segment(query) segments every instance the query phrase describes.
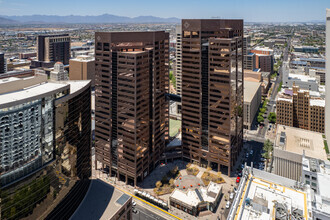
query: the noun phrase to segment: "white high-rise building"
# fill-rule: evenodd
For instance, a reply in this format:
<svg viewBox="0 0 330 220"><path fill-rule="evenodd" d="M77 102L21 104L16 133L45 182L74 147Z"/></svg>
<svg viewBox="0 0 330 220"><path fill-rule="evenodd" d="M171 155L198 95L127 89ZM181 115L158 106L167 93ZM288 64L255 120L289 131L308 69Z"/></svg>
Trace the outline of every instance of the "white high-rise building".
<svg viewBox="0 0 330 220"><path fill-rule="evenodd" d="M55 70L51 71L50 75L50 79L56 81L65 81L69 80L68 71L64 70L64 66L63 63L59 62L58 62L54 65L54 69Z"/></svg>
<svg viewBox="0 0 330 220"><path fill-rule="evenodd" d="M325 133L327 140L330 140L330 9L327 9L326 12L326 73L325 80L326 90L326 94L325 101L326 99L325 112Z"/></svg>

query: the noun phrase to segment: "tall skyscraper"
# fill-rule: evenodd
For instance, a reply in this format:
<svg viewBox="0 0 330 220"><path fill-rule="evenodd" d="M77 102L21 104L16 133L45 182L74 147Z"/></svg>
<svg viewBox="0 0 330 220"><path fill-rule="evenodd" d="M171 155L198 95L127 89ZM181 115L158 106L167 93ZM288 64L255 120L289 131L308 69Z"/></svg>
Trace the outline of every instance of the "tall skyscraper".
<svg viewBox="0 0 330 220"><path fill-rule="evenodd" d="M95 32L95 80L96 112L95 116L96 124L95 134L96 140L95 150L96 160L102 163L104 167L108 167L111 173L117 175L121 180L133 185L144 179L159 162L161 155L164 151L166 141L168 137L168 102L165 98L169 85L168 67L169 51L169 34L163 31L155 32Z"/></svg>
<svg viewBox="0 0 330 220"><path fill-rule="evenodd" d="M233 20L211 19L202 20L184 19L182 22L182 131L183 157L187 158L204 166L209 166L216 169L227 168L229 174L237 158L239 151L242 147L243 127L243 53L242 49L243 45L243 20Z"/></svg>
<svg viewBox="0 0 330 220"><path fill-rule="evenodd" d="M0 171L0 205L1 219L43 219L66 197L75 199L67 202L65 211L61 213L61 218L68 219L66 215L70 217L78 206L87 190L91 173L91 81L81 81L47 82L47 74L37 74L33 76L26 76L12 77L13 80L0 79Z"/></svg>
<svg viewBox="0 0 330 220"><path fill-rule="evenodd" d="M6 61L4 54L5 53L0 53L0 74L7 72Z"/></svg>
<svg viewBox="0 0 330 220"><path fill-rule="evenodd" d="M182 30L181 25L180 25L176 27L176 87L177 95L181 96L182 94Z"/></svg>
<svg viewBox="0 0 330 220"><path fill-rule="evenodd" d="M70 54L70 38L69 34L59 34L57 35L39 35L37 38L37 47L38 45L37 53L37 57L38 61L53 62L61 62L65 65L69 64Z"/></svg>
<svg viewBox="0 0 330 220"><path fill-rule="evenodd" d="M330 140L330 58L329 53L330 55L330 9L327 9L326 12L326 76L325 83L326 87L325 106L325 132L327 140Z"/></svg>

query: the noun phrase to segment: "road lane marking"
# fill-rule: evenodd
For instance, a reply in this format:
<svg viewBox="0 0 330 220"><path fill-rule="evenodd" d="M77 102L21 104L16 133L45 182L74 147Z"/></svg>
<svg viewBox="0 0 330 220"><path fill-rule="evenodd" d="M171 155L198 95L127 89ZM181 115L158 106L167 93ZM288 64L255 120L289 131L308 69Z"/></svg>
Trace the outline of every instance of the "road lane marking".
<svg viewBox="0 0 330 220"><path fill-rule="evenodd" d="M118 187L113 185L108 182L107 183L111 185L117 189L137 199L157 209L179 220L183 220L182 219L162 209L146 201L145 200L138 197Z"/></svg>

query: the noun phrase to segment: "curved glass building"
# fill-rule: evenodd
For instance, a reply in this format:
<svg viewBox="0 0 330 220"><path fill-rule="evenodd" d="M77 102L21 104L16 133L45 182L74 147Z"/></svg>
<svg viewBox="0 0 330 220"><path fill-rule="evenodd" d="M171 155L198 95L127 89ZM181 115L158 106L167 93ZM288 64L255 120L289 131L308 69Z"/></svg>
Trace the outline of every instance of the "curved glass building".
<svg viewBox="0 0 330 220"><path fill-rule="evenodd" d="M88 188L91 171L91 95L90 91L91 85L90 81L47 81L47 75L37 74L35 76L26 78L8 78L0 80L0 174L1 194L0 207L1 212L0 219L54 219L54 211L66 204L71 204L62 214L63 219L71 216L82 200ZM75 198L71 201L67 198Z"/></svg>

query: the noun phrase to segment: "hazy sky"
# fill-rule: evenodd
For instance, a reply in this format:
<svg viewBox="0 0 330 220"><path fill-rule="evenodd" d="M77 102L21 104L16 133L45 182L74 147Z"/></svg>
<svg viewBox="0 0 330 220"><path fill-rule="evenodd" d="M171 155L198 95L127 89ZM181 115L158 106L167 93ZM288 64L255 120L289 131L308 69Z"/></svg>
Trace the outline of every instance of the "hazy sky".
<svg viewBox="0 0 330 220"><path fill-rule="evenodd" d="M325 20L325 12L326 8L330 8L330 0L161 0L163 1L155 0L49 0L0 0L0 15L30 15L34 14L57 15L98 15L106 13L116 15L132 17L143 15L150 15L162 17L195 18L209 18L213 17L226 18L242 18L246 21L267 22L305 21L318 20Z"/></svg>

